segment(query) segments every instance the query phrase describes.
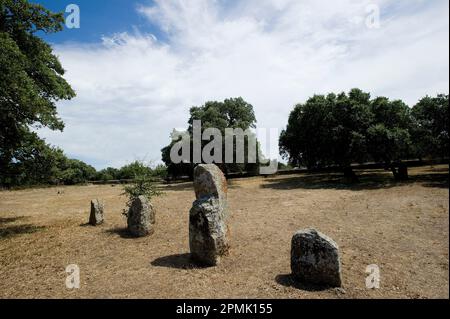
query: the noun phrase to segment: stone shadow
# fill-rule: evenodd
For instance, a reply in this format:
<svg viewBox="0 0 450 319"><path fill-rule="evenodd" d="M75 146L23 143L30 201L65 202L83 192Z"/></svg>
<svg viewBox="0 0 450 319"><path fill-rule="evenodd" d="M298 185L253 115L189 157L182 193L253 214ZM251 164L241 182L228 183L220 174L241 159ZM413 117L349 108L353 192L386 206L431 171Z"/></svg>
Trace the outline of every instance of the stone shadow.
<svg viewBox="0 0 450 319"><path fill-rule="evenodd" d="M16 217L0 217L0 225L9 223L13 223L19 220L25 219L27 217L23 216L18 216Z"/></svg>
<svg viewBox="0 0 450 319"><path fill-rule="evenodd" d="M176 254L157 258L151 262L151 266L162 267L181 269L198 269L207 268L207 266L202 266L195 263L191 258L191 253L185 253L183 254Z"/></svg>
<svg viewBox="0 0 450 319"><path fill-rule="evenodd" d="M325 285L315 285L307 283L303 283L296 280L292 274L280 274L275 277L275 281L279 284L286 287L292 287L301 290L312 292L316 292L328 290L333 288L333 287Z"/></svg>
<svg viewBox="0 0 450 319"><path fill-rule="evenodd" d="M122 238L127 239L135 239L139 238L135 236L130 233L127 228L123 227L117 227L115 228L109 229L105 231L106 233L118 235Z"/></svg>
<svg viewBox="0 0 450 319"><path fill-rule="evenodd" d="M93 225L88 222L84 223L83 223L78 226L82 227L95 227Z"/></svg>

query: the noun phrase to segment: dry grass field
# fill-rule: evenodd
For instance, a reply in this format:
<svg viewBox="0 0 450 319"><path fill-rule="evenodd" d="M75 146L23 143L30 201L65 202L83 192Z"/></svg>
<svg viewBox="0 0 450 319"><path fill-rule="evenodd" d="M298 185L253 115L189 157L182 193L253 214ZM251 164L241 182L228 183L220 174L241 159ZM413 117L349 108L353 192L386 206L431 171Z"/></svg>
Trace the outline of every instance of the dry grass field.
<svg viewBox="0 0 450 319"><path fill-rule="evenodd" d="M449 206L448 165L410 169L411 181L394 184L391 174L382 170L362 172L361 184L354 186L343 185L336 174L303 174L233 180L229 181L229 195L231 238L231 252L218 267L198 268L190 263L188 237L188 212L195 197L191 183L162 185L166 194L153 200L157 215L156 232L151 236L137 239L129 238L124 230L127 222L120 212L126 206L121 187L108 185L63 187L0 192L0 298L303 298L449 298ZM295 230L312 226L333 238L339 245L342 257L343 289L323 289L295 284L290 277L290 239ZM96 227L86 226L92 198L99 198L106 201L105 224ZM73 263L79 265L81 272L81 289L70 290L65 287L65 266ZM365 286L365 267L370 264L377 264L381 270L381 288L369 291Z"/></svg>

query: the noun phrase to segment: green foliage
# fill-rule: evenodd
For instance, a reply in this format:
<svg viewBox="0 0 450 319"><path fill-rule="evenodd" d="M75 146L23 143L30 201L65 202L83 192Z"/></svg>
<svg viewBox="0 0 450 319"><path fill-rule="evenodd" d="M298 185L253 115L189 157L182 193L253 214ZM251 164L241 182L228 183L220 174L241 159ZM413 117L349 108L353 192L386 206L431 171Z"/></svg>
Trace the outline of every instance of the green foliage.
<svg viewBox="0 0 450 319"><path fill-rule="evenodd" d="M317 95L307 100L305 104L298 104L291 113L286 130L282 131L279 144L280 148L280 154L294 165L302 165L312 169L335 165L341 167L348 177L354 177L351 168L352 163L360 163L371 160L384 163L387 167L391 167L402 160L410 157L412 152L412 142L410 132L414 128L409 107L401 101L391 101L387 98L381 97L371 100L369 94L357 89L352 89L348 94L342 93L338 95L331 94L327 96Z"/></svg>
<svg viewBox="0 0 450 319"><path fill-rule="evenodd" d="M135 161L120 168L120 169L109 167L105 169L101 170L94 175L93 180L100 181L123 180L131 180L138 176L148 175L154 178L165 178L167 175L167 169L165 165L161 164L153 168L145 164L140 161Z"/></svg>
<svg viewBox="0 0 450 319"><path fill-rule="evenodd" d="M60 149L50 147L43 140L39 139L36 133L29 132L24 135L18 146L14 151L14 160L3 166L0 175L0 184L7 187L17 186L21 185L26 186L41 184L52 184L58 182L59 168L67 158Z"/></svg>
<svg viewBox="0 0 450 319"><path fill-rule="evenodd" d="M205 105L200 107L191 107L190 112L189 127L188 131L192 133L193 120L202 120L202 128L216 128L220 130L224 136L225 128L240 128L244 130L256 127L256 120L253 108L253 106L244 101L241 97L228 99L223 102L214 101L205 103Z"/></svg>
<svg viewBox="0 0 450 319"><path fill-rule="evenodd" d="M137 176L147 176L145 175L151 176L152 172L151 168L140 161L135 161L131 163L120 168L118 174L119 179L133 179Z"/></svg>
<svg viewBox="0 0 450 319"><path fill-rule="evenodd" d="M170 176L176 178L176 177L185 176L193 177L193 173L194 165L191 163L177 163L179 164L172 163L170 156L170 152L172 147L176 142L177 141L172 141L171 144L165 147L161 150L162 158L162 160L165 164L167 168L167 176Z"/></svg>
<svg viewBox="0 0 450 319"><path fill-rule="evenodd" d="M155 183L155 180L150 168L147 170L141 170L137 171L133 178L133 182L129 184L124 186L124 192L123 194L127 196L127 206L130 207L133 201L140 196L145 196L149 201L155 196L161 195L161 193L158 189ZM141 162L137 162L142 167L147 167ZM123 212L126 214L126 211Z"/></svg>
<svg viewBox="0 0 450 319"><path fill-rule="evenodd" d="M416 155L421 158L428 156L448 158L449 154L449 95L440 94L435 97L431 97L427 96L421 99L412 109L412 114L415 125L412 135L415 143L414 146L414 150Z"/></svg>
<svg viewBox="0 0 450 319"><path fill-rule="evenodd" d="M167 168L165 165L161 164L158 165L152 169L152 176L164 179L167 177Z"/></svg>
<svg viewBox="0 0 450 319"><path fill-rule="evenodd" d="M96 173L95 180L98 181L108 181L115 180L119 179L119 170L115 168L109 167L108 168L101 170L100 171Z"/></svg>
<svg viewBox="0 0 450 319"><path fill-rule="evenodd" d="M364 92L359 89L352 89L348 95L342 93L337 97L333 106L331 115L333 120L331 130L332 134L332 138L330 147L333 152L331 161L343 168L350 167L351 163L358 162L362 163L368 159L368 155L366 147L365 133L372 120L372 115L370 109L370 94Z"/></svg>
<svg viewBox="0 0 450 319"><path fill-rule="evenodd" d="M331 127L333 122L331 114L332 110L332 104L336 98L333 94L327 97L323 96L315 96L311 98L304 104L298 104L291 113L288 122L287 129L281 132L279 143L281 155L285 158L289 158L292 164L306 166L310 168L320 167L329 164L325 155L330 151L329 147L332 137Z"/></svg>
<svg viewBox="0 0 450 319"><path fill-rule="evenodd" d="M337 165L343 168L347 167L353 162L362 162L368 157L365 145L365 131L371 122L370 101L370 95L354 88L348 95L341 93L340 95L330 94L326 96L316 95L311 98L304 104L298 104L290 114L287 129L282 131L279 142L280 154L294 165L306 166L310 169L314 169L333 165Z"/></svg>
<svg viewBox="0 0 450 319"><path fill-rule="evenodd" d="M155 182L151 176L147 175L143 175L139 176L136 176L132 183L128 185L124 186L124 192L128 197L130 203L135 199L140 196L145 196L150 200L153 196L158 196L162 193L156 188Z"/></svg>
<svg viewBox="0 0 450 319"><path fill-rule="evenodd" d="M248 162L247 148L251 138L257 145L256 137L253 133L245 137L244 142L244 163L225 163L225 129L229 128L246 130L256 127L256 119L252 105L248 103L240 97L227 99L222 102L213 101L205 103L205 105L200 107L192 107L190 110L190 115L188 131L192 138L193 126L193 120L201 120L202 126L202 132L208 128L214 128L219 129L223 137L222 144L222 157L221 162L217 164L226 175L231 172L256 171L257 165ZM234 139L233 157L236 161L236 139ZM202 141L202 148L209 143L209 141ZM257 152L258 160L262 156ZM193 174L189 172L189 177Z"/></svg>
<svg viewBox="0 0 450 319"><path fill-rule="evenodd" d="M23 0L0 0L0 168L0 180L2 184L17 183L24 183L28 184L49 179L48 175L52 175L53 166L52 161L59 156L57 151L48 146L30 131L30 125L39 128L44 126L54 130L62 130L64 126L63 122L58 118L55 103L59 100L74 98L75 94L68 83L63 79L64 71L56 56L52 52L52 48L40 38L34 34L38 31L48 33L61 31L64 19L62 14L54 14L39 5Z"/></svg>
<svg viewBox="0 0 450 319"><path fill-rule="evenodd" d="M408 106L401 101L389 101L389 99L384 97L379 97L372 101L371 106L371 110L373 114L373 118L367 131L367 145L368 151L374 161L378 162L382 162L388 167L405 159L410 158L412 151L412 141L410 136L410 132L413 127L410 110Z"/></svg>
<svg viewBox="0 0 450 319"><path fill-rule="evenodd" d="M293 169L292 165L283 163L282 162L278 162L278 170L291 170Z"/></svg>
<svg viewBox="0 0 450 319"><path fill-rule="evenodd" d="M68 159L62 150L51 146L47 144L34 133L29 132L25 134L19 147L14 151L14 160L7 165L0 175L0 184L7 187L20 186L26 186L60 184L70 185L84 183L94 178L96 172L94 168L78 160Z"/></svg>
<svg viewBox="0 0 450 319"><path fill-rule="evenodd" d="M371 100L369 94L353 88L348 95L342 93L337 96L333 93L326 96L317 95L307 100L305 104L298 104L291 113L286 130L282 131L279 144L280 154L294 165L302 165L311 169L338 164L346 172L351 171L350 164L357 162L372 161L382 163L393 171L400 179L403 171L406 176L405 167L400 161L411 158L435 157L448 158L449 138L449 104L448 95L441 94L434 98L428 96L422 99L411 109L403 102L399 100L391 101L385 97L379 97Z"/></svg>
<svg viewBox="0 0 450 319"><path fill-rule="evenodd" d="M257 163L248 163L248 154L247 149L248 143L253 142L249 139L257 140L256 136L252 133L244 138L244 163L225 163L225 144L224 137L226 128L241 129L244 131L256 127L256 118L254 113L253 106L248 103L240 97L227 99L222 102L211 101L200 107L192 107L190 110L190 117L188 121L188 129L187 131L190 136L192 149L193 124L194 120L200 120L202 124L202 132L208 128L215 128L219 129L223 137L222 144L222 161L218 165L226 175L231 172L257 171L258 166L258 162L262 157L259 151L259 146L257 141L255 141L257 148ZM162 159L167 167L167 174L174 177L185 175L192 177L194 167L192 153L190 163L173 164L170 158L170 150L176 141L172 141L172 143L161 150L162 154ZM236 161L236 143L234 142L233 157ZM210 142L208 141L202 141L202 148Z"/></svg>
<svg viewBox="0 0 450 319"><path fill-rule="evenodd" d="M85 183L94 179L96 175L96 170L91 166L81 161L73 159L67 159L61 169L60 176L60 180L63 184L68 185L73 185L78 184Z"/></svg>

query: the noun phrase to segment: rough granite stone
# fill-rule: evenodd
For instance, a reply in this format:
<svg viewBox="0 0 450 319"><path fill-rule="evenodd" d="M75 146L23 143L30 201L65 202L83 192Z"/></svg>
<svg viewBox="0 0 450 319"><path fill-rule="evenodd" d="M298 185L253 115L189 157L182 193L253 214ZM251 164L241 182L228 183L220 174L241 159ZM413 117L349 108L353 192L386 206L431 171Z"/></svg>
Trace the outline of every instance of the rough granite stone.
<svg viewBox="0 0 450 319"><path fill-rule="evenodd" d="M341 265L338 245L330 238L313 229L307 229L296 232L292 238L291 249L291 269L295 278L302 282L333 287L340 287L342 283L341 276Z"/></svg>
<svg viewBox="0 0 450 319"><path fill-rule="evenodd" d="M130 234L136 237L141 237L149 235L154 232L155 217L155 213L152 206L148 200L145 196L138 196L132 203L129 209L127 217L128 230Z"/></svg>
<svg viewBox="0 0 450 319"><path fill-rule="evenodd" d="M196 166L194 172L194 187L197 200L203 197L215 197L222 201L227 201L227 182L225 177L219 167L213 164L201 164Z"/></svg>
<svg viewBox="0 0 450 319"><path fill-rule="evenodd" d="M220 261L220 257L226 255L229 248L227 238L227 234L228 230L225 221L225 210L219 203L217 198L209 197L211 198L202 198L194 202L193 206L190 211L189 226L189 239L191 254L192 258L199 263L210 266L217 265Z"/></svg>
<svg viewBox="0 0 450 319"><path fill-rule="evenodd" d="M220 257L228 253L229 246L228 242L229 230L227 223L228 217L227 192L227 182L221 170L214 164L198 165L194 171L194 186L197 200L193 204L193 206L190 211L189 226L189 239L191 255L194 260L200 264L211 266L217 265L220 261Z"/></svg>
<svg viewBox="0 0 450 319"><path fill-rule="evenodd" d="M97 199L93 200L91 200L91 207L89 220L89 224L95 226L102 224L104 221L104 203Z"/></svg>

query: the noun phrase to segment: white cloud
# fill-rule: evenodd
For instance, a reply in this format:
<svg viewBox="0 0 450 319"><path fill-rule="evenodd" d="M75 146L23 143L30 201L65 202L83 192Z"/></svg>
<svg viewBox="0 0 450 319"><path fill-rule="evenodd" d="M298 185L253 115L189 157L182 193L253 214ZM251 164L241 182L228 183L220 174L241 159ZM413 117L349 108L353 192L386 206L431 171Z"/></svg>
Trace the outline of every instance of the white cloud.
<svg viewBox="0 0 450 319"><path fill-rule="evenodd" d="M142 5L137 9L166 34L167 41L163 42L148 34L119 34L106 38L98 45L60 45L55 48L67 72L67 78L78 94L74 100L60 104L60 113L67 125L64 133L42 132L49 142L61 146L72 156L77 156L99 167L118 166L135 159L159 160L161 148L169 143L169 135L173 128L186 128L189 107L209 101L241 96L255 107L259 127L282 129L294 104L303 101L315 93L325 93L359 87L374 94L403 99L412 106L423 95L448 92L449 78L449 34L448 0L383 0L377 1L333 0L252 0L236 2L197 0L199 1L179 1L158 1L151 7ZM366 28L367 6L371 3L379 4L381 11L381 26L377 29Z"/></svg>

